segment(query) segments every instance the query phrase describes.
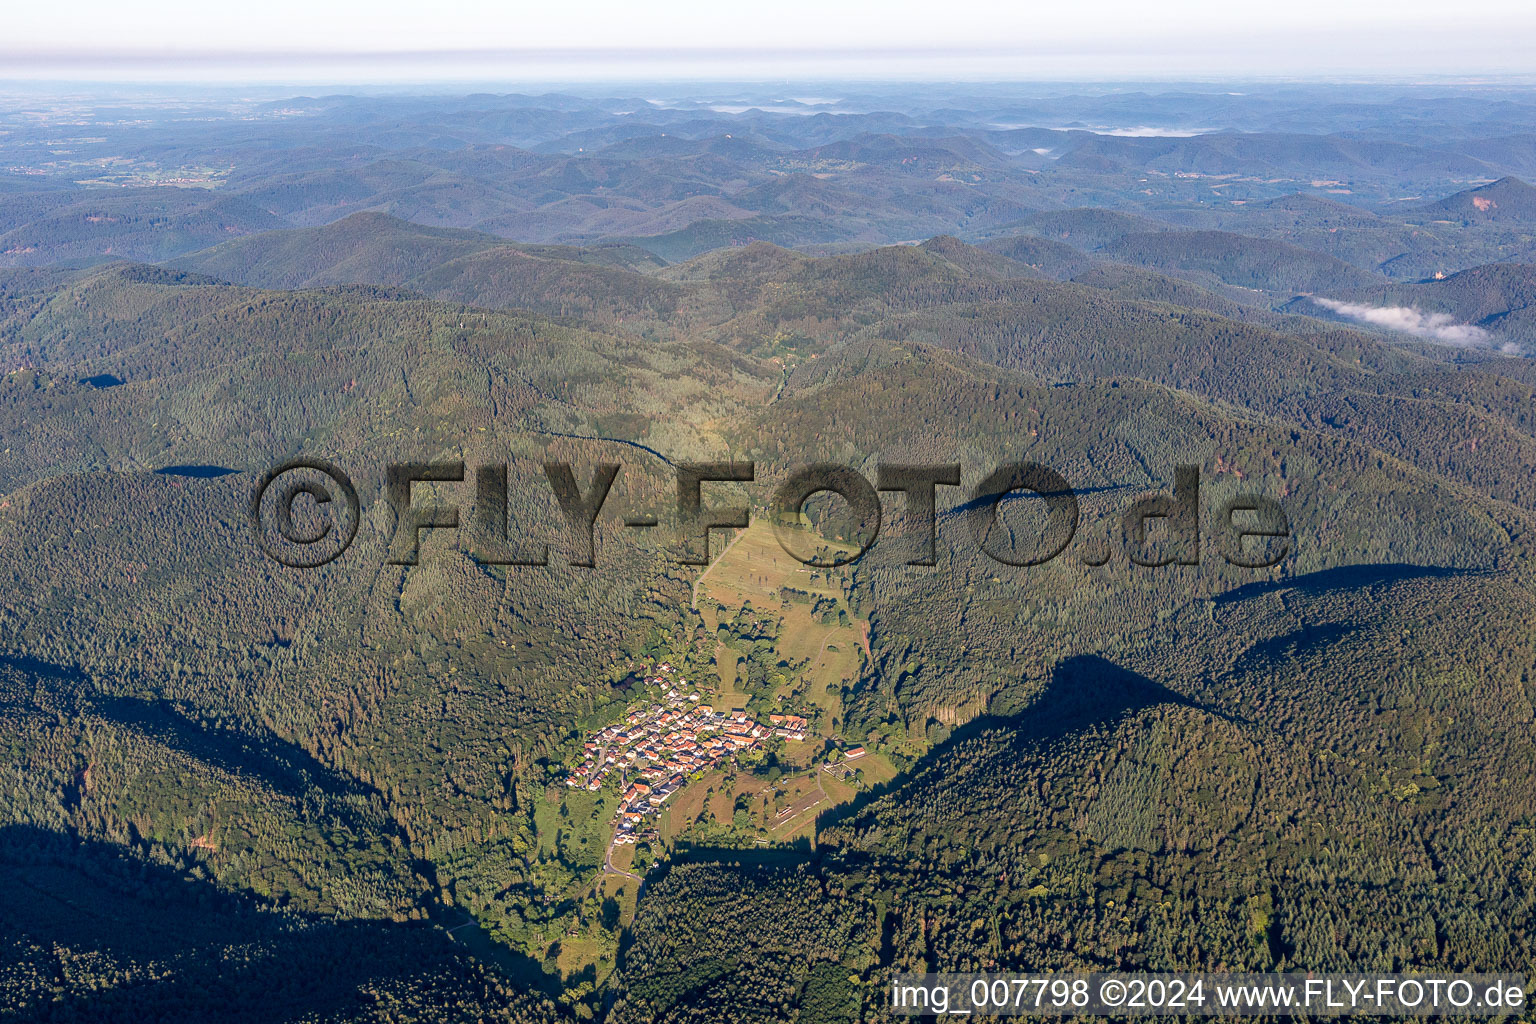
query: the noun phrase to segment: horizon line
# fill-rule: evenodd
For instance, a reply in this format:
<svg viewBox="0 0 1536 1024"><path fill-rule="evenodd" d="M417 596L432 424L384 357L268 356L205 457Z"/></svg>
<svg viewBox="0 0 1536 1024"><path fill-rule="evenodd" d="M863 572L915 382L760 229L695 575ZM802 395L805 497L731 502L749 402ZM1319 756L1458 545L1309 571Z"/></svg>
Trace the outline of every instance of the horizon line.
<svg viewBox="0 0 1536 1024"><path fill-rule="evenodd" d="M1466 56L1441 45L1417 53L1415 47L1350 53L1347 58L1314 51L1298 61L1293 50L1253 52L1228 40L1207 38L1143 42L1101 40L1087 45L903 46L591 46L474 47L387 49L188 47L56 48L0 47L0 82L77 81L151 84L159 73L168 84L198 73L202 80L275 84L283 74L318 83L397 84L660 81L725 82L782 81L1011 83L1241 82L1536 84L1536 54Z"/></svg>

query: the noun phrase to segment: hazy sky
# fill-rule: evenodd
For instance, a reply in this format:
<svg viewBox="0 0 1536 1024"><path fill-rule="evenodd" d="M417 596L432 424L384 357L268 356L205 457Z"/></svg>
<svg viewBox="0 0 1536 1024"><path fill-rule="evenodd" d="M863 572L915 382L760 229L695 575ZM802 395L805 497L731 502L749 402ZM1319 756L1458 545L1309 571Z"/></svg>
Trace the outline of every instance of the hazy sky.
<svg viewBox="0 0 1536 1024"><path fill-rule="evenodd" d="M0 53L0 76L83 75L114 69L137 76L237 77L244 68L385 78L411 67L422 77L587 77L791 76L1132 77L1137 75L1527 74L1536 70L1536 4L1529 0L1362 0L1299 0L1258 4L1235 0L1103 0L993 3L898 0L867 4L790 0L755 5L709 0L576 0L564 3L395 0L263 0L259 3L179 0L126 4L118 0L78 0L68 4L14 3L9 8Z"/></svg>

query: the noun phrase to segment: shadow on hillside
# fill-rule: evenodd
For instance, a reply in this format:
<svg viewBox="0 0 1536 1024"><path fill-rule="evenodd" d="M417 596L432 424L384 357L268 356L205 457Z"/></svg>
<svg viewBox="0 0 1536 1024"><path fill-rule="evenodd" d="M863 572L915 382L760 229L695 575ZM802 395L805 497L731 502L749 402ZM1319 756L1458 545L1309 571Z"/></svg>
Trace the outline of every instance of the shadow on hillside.
<svg viewBox="0 0 1536 1024"><path fill-rule="evenodd" d="M812 852L810 841L804 837L787 844L765 847L743 848L723 847L680 843L673 849L667 864L697 862L725 862L748 868L767 868L790 867L805 861Z"/></svg>
<svg viewBox="0 0 1536 1024"><path fill-rule="evenodd" d="M90 691L86 675L76 668L57 665L28 656L0 656L0 666L64 685L50 688L53 696L72 706L75 713L86 711L134 729L164 745L230 773L258 779L284 794L295 795L313 787L332 795L378 796L377 792L360 781L330 768L296 745L271 735L257 736L196 722L182 714L168 701L125 696L98 696Z"/></svg>
<svg viewBox="0 0 1536 1024"><path fill-rule="evenodd" d="M931 773L945 771L954 750L987 732L1003 732L1020 756L1034 755L1074 735L1118 722L1148 708L1161 705L1188 707L1232 722L1230 716L1191 700L1139 674L1094 654L1068 658L1057 665L1043 693L1013 715L985 715L955 729L948 738L923 756L906 774L858 794L853 800L822 815L817 822L817 833L856 822L871 804L912 785L921 793L921 778ZM652 887L663 884L671 870L685 863L715 863L743 872L783 872L831 859L847 869L870 864L882 855L854 847L824 845L813 851L804 846L767 848L750 851L722 847L690 846L679 850L672 859L655 869L647 880ZM618 966L623 971L634 937L634 929L625 932L619 951Z"/></svg>
<svg viewBox="0 0 1536 1024"><path fill-rule="evenodd" d="M1397 563L1342 566L1303 575L1262 581L1241 585L1216 596L1213 602L1219 605L1232 603L1283 590L1292 590L1311 595L1354 589L1418 579L1439 578L1482 574L1484 570L1454 568Z"/></svg>
<svg viewBox="0 0 1536 1024"><path fill-rule="evenodd" d="M88 678L79 670L26 656L0 656L0 667L50 681L48 689L60 704L53 713L94 714L132 729L169 748L229 773L260 781L281 794L298 797L317 790L336 797L377 798L380 809L385 805L380 793L359 780L331 768L296 745L271 734L255 736L194 721L184 716L170 702L125 696L101 697L91 692ZM547 974L539 963L496 942L478 928L429 906L434 922L454 931L455 950L495 964L519 987L554 995L560 990L560 978ZM342 826L361 836L371 828L387 836L401 831L388 814L371 814L343 799L328 802L327 807ZM0 842L0 861L8 849L36 844L47 850L58 834L33 829L31 840L16 840L18 825L0 829L0 841L8 833L13 839ZM109 844L85 843L81 847L98 846L137 871L139 863ZM412 870L435 885L436 869L431 861L414 860ZM256 904L243 901L253 914Z"/></svg>
<svg viewBox="0 0 1536 1024"><path fill-rule="evenodd" d="M157 475L165 475L198 479L215 479L224 476L238 474L240 470L216 465L198 464L164 466L153 471Z"/></svg>
<svg viewBox="0 0 1536 1024"><path fill-rule="evenodd" d="M920 758L909 771L888 782L861 792L851 801L825 813L817 820L817 832L857 819L868 805L931 771L942 770L952 750L985 733L1003 730L1017 748L1046 746L1095 727L1110 725L1155 705L1172 705L1192 708L1227 721L1238 721L1225 713L1194 701L1098 655L1080 655L1059 662L1040 697L1013 715L983 715L955 729L948 738ZM786 867L822 856L804 848L775 847L749 851L723 847L689 846L674 861L739 864L743 867ZM854 852L840 851L839 856L858 856Z"/></svg>
<svg viewBox="0 0 1536 1024"><path fill-rule="evenodd" d="M1358 633L1358 625L1347 621L1304 625L1298 629L1252 645L1239 656L1235 666L1259 665L1307 650L1321 651Z"/></svg>
<svg viewBox="0 0 1536 1024"><path fill-rule="evenodd" d="M312 786L332 795L378 796L375 790L356 779L336 771L294 744L271 735L256 736L192 721L166 702L132 697L106 697L93 702L91 710L107 719L135 729L161 743L232 774L258 778L279 792L296 796Z"/></svg>
<svg viewBox="0 0 1536 1024"><path fill-rule="evenodd" d="M22 1017L108 1021L171 1019L237 1021L369 1017L379 1009L373 994L404 980L429 991L423 1005L450 1005L475 975L468 950L429 924L333 920L259 910L255 903L171 868L129 858L113 845L28 826L0 827L0 931L11 943L0 959L12 987L10 1008ZM60 960L71 963L72 985L61 984L56 976ZM99 968L104 985L92 991L92 976Z"/></svg>
<svg viewBox="0 0 1536 1024"><path fill-rule="evenodd" d="M869 804L928 772L941 769L951 750L987 732L1005 731L1016 748L1046 746L1095 727L1111 725L1144 709L1158 705L1189 707L1230 722L1235 720L1225 713L1194 701L1142 675L1122 667L1098 655L1076 655L1055 665L1050 682L1036 699L1013 715L983 715L955 729L945 741L929 751L906 773L889 782L862 792L853 800L823 815L817 822L818 831L856 819Z"/></svg>
<svg viewBox="0 0 1536 1024"><path fill-rule="evenodd" d="M1068 494L1078 496L1105 493L1111 493L1133 489L1133 485L1127 484L1088 486L1071 488L1066 491L1056 491L1039 493L1021 490L1008 492L997 499L990 495L974 497L938 512L938 517L941 522L973 512L977 512L988 508L996 501L1005 507L1011 502L1020 501L1042 500L1049 497L1058 497Z"/></svg>

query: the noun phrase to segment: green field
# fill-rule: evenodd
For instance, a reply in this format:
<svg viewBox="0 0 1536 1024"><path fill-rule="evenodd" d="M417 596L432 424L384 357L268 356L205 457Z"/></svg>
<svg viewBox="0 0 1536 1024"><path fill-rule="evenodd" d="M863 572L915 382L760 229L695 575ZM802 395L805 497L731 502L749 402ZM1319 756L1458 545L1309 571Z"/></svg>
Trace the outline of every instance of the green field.
<svg viewBox="0 0 1536 1024"><path fill-rule="evenodd" d="M723 554L711 565L696 588L696 600L707 628L713 632L723 620L747 607L780 620L776 648L781 659L800 666L789 683L773 696L785 701L799 698L823 710L820 734L831 739L841 729L841 688L857 679L865 652L867 623L847 616L844 586L838 570L822 570L802 564L783 550L767 518L760 516L734 538ZM719 704L730 709L745 707L750 696L741 686L735 653L722 643L716 650L719 680ZM785 588L836 603L844 611L843 622L822 622L813 617L810 601L784 599Z"/></svg>

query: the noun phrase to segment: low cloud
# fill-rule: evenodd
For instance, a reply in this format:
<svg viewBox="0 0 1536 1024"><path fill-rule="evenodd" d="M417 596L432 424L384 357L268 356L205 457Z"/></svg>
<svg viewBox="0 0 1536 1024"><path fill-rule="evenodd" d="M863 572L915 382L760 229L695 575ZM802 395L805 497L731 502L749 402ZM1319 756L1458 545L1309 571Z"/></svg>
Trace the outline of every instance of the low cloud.
<svg viewBox="0 0 1536 1024"><path fill-rule="evenodd" d="M1511 354L1519 349L1511 343L1500 345L1491 333L1474 325L1459 323L1448 313L1426 313L1410 307L1398 306L1379 307L1312 296L1313 302L1335 313L1355 321L1405 333L1444 345L1465 348L1495 348Z"/></svg>

